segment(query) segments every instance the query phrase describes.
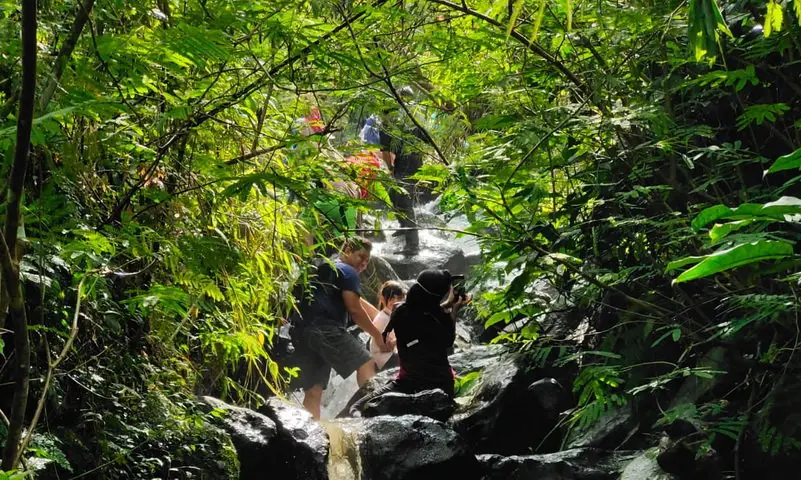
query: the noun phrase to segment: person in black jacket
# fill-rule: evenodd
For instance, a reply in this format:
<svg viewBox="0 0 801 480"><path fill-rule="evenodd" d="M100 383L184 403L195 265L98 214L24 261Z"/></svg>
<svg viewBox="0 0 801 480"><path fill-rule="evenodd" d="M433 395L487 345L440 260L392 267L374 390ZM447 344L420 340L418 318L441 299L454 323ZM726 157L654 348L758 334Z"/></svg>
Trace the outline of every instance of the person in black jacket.
<svg viewBox="0 0 801 480"><path fill-rule="evenodd" d="M400 370L395 380L356 402L350 409L351 414L359 411L368 401L390 391L412 394L431 389L442 389L449 397L454 397L454 374L448 359L448 353L455 339L455 324L458 311L472 300L470 296L455 297L451 274L446 270L426 270L419 275L415 284L410 288L405 302L396 307L383 334L385 337L391 330L395 332L400 363Z"/></svg>

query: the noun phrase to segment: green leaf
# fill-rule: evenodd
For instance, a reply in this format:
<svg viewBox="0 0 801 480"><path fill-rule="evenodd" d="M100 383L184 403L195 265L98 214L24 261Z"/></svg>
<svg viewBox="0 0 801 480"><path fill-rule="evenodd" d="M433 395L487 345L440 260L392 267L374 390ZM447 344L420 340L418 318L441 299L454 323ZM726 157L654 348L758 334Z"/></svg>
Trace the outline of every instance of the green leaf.
<svg viewBox="0 0 801 480"><path fill-rule="evenodd" d="M778 158L764 173L765 175L785 170L801 168L801 148L791 153ZM801 0L798 0L800 4Z"/></svg>
<svg viewBox="0 0 801 480"><path fill-rule="evenodd" d="M666 268L665 273L681 268L687 265L694 264L699 262L706 258L705 256L691 256L678 260L669 262Z"/></svg>
<svg viewBox="0 0 801 480"><path fill-rule="evenodd" d="M463 376L456 379L455 386L455 396L459 397L464 395L468 393L476 385L478 380L482 374L482 372L477 371L468 373Z"/></svg>
<svg viewBox="0 0 801 480"><path fill-rule="evenodd" d="M761 261L785 258L793 254L793 246L785 241L761 240L756 242L738 245L734 247L707 255L705 259L676 278L673 283L681 283L705 277L741 266Z"/></svg>
<svg viewBox="0 0 801 480"><path fill-rule="evenodd" d="M660 344L664 340L669 337L672 337L673 341L676 342L680 339L681 335L681 328L675 328L670 330L669 330L663 334L655 341L651 345L652 348Z"/></svg>
<svg viewBox="0 0 801 480"><path fill-rule="evenodd" d="M761 125L766 121L775 122L779 116L790 110L789 106L783 103L776 103L774 104L757 104L746 107L741 115L737 118L736 123L737 130L741 131L747 128L752 124Z"/></svg>
<svg viewBox="0 0 801 480"><path fill-rule="evenodd" d="M508 323L511 317L511 312L507 310L503 310L494 314L485 322L484 327L486 329L500 322L504 322Z"/></svg>
<svg viewBox="0 0 801 480"><path fill-rule="evenodd" d="M766 38L770 36L774 31L777 32L781 31L783 22L783 12L781 6L772 0L767 5L767 12L763 32Z"/></svg>
<svg viewBox="0 0 801 480"><path fill-rule="evenodd" d="M801 0L794 0L793 5L794 5L794 9L798 20L799 25L801 25Z"/></svg>
<svg viewBox="0 0 801 480"><path fill-rule="evenodd" d="M732 232L737 231L745 227L754 223L757 219L748 219L722 224L715 224L709 233L709 236L712 241L716 242L724 238Z"/></svg>
<svg viewBox="0 0 801 480"><path fill-rule="evenodd" d="M607 358L618 359L622 358L622 356L618 354L612 352L604 351L585 351L581 353L583 354L581 355L591 355L603 357Z"/></svg>
<svg viewBox="0 0 801 480"><path fill-rule="evenodd" d="M540 0L539 10L538 10L530 39L530 42L534 42L537 36L543 20L546 4L546 0Z"/></svg>
<svg viewBox="0 0 801 480"><path fill-rule="evenodd" d="M692 222L693 229L697 231L708 224L722 219L743 220L754 220L761 219L787 221L787 215L797 215L801 214L801 199L795 197L785 196L776 201L764 204L747 203L741 205L735 209L722 205L717 205L703 210Z"/></svg>
<svg viewBox="0 0 801 480"><path fill-rule="evenodd" d="M725 205L717 205L704 209L692 222L692 228L697 231L704 226L712 222L731 214L733 210Z"/></svg>
<svg viewBox="0 0 801 480"><path fill-rule="evenodd" d="M510 17L505 36L507 42L513 29L522 10L524 2L523 0L516 0Z"/></svg>
<svg viewBox="0 0 801 480"><path fill-rule="evenodd" d="M716 56L720 31L728 36L732 36L715 0L690 0L688 14L689 18L688 27L688 42L694 58L698 62L705 60L712 61Z"/></svg>

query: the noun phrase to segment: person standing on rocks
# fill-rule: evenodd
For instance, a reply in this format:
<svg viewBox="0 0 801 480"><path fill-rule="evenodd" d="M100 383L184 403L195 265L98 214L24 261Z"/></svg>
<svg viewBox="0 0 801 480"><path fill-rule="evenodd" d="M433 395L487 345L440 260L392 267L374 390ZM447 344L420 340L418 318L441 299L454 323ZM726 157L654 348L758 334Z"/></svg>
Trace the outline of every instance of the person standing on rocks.
<svg viewBox="0 0 801 480"><path fill-rule="evenodd" d="M373 245L362 237L353 237L347 239L337 260L331 264L324 262L317 268L315 291L309 300L302 301L292 319L295 354L295 366L300 367L300 372L297 382L304 391L303 407L316 419L320 418L322 394L327 385L332 367L342 378L347 378L355 371L357 375L357 382L360 386L376 375L375 362L364 345L347 331L349 313L355 323L372 338L372 342L382 351L391 352L395 345L385 341L381 333L373 324L367 308L368 303L361 298L361 285L359 274L367 267ZM371 305L369 310L375 311Z"/></svg>
<svg viewBox="0 0 801 480"><path fill-rule="evenodd" d="M390 192L390 198L396 211L398 212L400 225L403 229L393 234L393 236L403 235L405 239L404 253L416 253L419 247L419 236L414 209L416 194L416 182L410 179L423 166L423 153L415 143L414 139L425 141L425 135L418 127L408 125L409 121L400 111L397 105L392 108L384 110L382 123L378 131L383 160L392 173L395 179L405 191L394 189ZM409 97L413 94L410 88L405 87L399 91L402 96ZM395 127L391 133L389 126Z"/></svg>

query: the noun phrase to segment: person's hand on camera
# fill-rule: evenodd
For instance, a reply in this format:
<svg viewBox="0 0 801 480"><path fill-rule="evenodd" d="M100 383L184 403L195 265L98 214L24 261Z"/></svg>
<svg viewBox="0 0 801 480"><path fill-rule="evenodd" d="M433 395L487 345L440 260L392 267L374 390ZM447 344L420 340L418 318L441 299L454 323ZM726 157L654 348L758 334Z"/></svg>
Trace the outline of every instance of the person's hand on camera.
<svg viewBox="0 0 801 480"><path fill-rule="evenodd" d="M465 294L455 298L454 302L452 306L453 310L457 311L467 304L471 303L472 299L472 295Z"/></svg>

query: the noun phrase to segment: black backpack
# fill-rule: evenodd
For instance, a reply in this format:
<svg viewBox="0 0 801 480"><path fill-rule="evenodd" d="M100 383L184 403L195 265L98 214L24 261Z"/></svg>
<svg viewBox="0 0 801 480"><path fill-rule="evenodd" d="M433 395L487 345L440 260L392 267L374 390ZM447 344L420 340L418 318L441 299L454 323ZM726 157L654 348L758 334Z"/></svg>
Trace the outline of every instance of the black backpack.
<svg viewBox="0 0 801 480"><path fill-rule="evenodd" d="M329 259L317 259L310 264L308 268L306 282L302 277L298 280L292 292L293 300L293 309L288 322L294 327L301 328L312 323L314 319L304 317L317 299L323 296L329 296L342 291L342 278Z"/></svg>

